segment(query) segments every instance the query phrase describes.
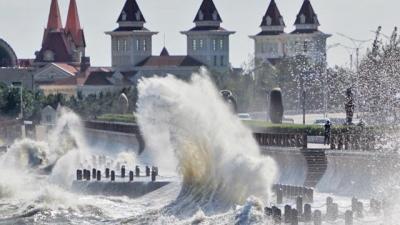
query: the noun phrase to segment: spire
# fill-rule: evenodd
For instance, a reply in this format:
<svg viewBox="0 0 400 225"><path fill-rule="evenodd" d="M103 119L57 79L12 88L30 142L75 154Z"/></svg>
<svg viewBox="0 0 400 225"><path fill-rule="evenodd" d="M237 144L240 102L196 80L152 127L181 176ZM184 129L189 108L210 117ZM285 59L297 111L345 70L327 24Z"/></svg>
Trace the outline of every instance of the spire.
<svg viewBox="0 0 400 225"><path fill-rule="evenodd" d="M261 25L260 25L263 31L263 32L267 32L271 34L278 34L283 33L285 27L285 23L275 2L275 0L271 0L271 1L267 10L262 20Z"/></svg>
<svg viewBox="0 0 400 225"><path fill-rule="evenodd" d="M317 30L319 25L320 25L317 15L314 10L311 4L310 0L304 0L303 4L298 14L295 22L296 30Z"/></svg>
<svg viewBox="0 0 400 225"><path fill-rule="evenodd" d="M161 56L169 56L169 53L167 49L165 48L167 47L164 47L161 52L160 55Z"/></svg>
<svg viewBox="0 0 400 225"><path fill-rule="evenodd" d="M203 1L198 11L194 20L196 24L196 26L215 26L219 27L219 26L222 21L222 20L215 5L212 0L203 0Z"/></svg>
<svg viewBox="0 0 400 225"><path fill-rule="evenodd" d="M58 1L56 0L52 0L50 10L48 21L47 29L52 30L60 31L62 28L61 16L59 8Z"/></svg>
<svg viewBox="0 0 400 225"><path fill-rule="evenodd" d="M82 29L81 28L78 11L77 7L76 0L70 0L70 3L68 12L67 21L65 29L67 33L71 35L74 42L77 46L83 46L85 45L84 40L84 34Z"/></svg>
<svg viewBox="0 0 400 225"><path fill-rule="evenodd" d="M129 27L143 27L143 24L146 22L144 17L136 1L137 0L127 0L122 10L117 22L122 26Z"/></svg>

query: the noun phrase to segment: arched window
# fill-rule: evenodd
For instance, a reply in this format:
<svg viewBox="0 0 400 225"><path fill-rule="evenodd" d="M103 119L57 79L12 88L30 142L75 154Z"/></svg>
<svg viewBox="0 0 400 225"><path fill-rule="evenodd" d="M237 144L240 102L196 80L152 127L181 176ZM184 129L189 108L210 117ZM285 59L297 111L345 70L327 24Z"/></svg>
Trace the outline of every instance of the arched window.
<svg viewBox="0 0 400 225"><path fill-rule="evenodd" d="M125 11L122 11L122 20L125 21L126 21L127 17L127 15Z"/></svg>
<svg viewBox="0 0 400 225"><path fill-rule="evenodd" d="M272 24L272 20L270 16L267 16L266 18L266 22L267 26L270 26Z"/></svg>
<svg viewBox="0 0 400 225"><path fill-rule="evenodd" d="M147 49L147 44L146 40L143 40L143 51L146 51Z"/></svg>
<svg viewBox="0 0 400 225"><path fill-rule="evenodd" d="M201 10L200 12L199 10L198 16L200 21L204 20L204 15Z"/></svg>
<svg viewBox="0 0 400 225"><path fill-rule="evenodd" d="M301 24L305 24L306 20L306 18L304 14L301 14L300 17L300 22Z"/></svg>
<svg viewBox="0 0 400 225"><path fill-rule="evenodd" d="M217 11L214 11L212 16L214 21L217 21L218 17L218 15Z"/></svg>
<svg viewBox="0 0 400 225"><path fill-rule="evenodd" d="M138 52L140 49L140 41L138 40L136 40L136 48Z"/></svg>
<svg viewBox="0 0 400 225"><path fill-rule="evenodd" d="M140 17L141 17L140 11L137 11L135 15L137 21L140 21Z"/></svg>
<svg viewBox="0 0 400 225"><path fill-rule="evenodd" d="M217 49L217 44L215 38L213 41L213 51L216 51Z"/></svg>
<svg viewBox="0 0 400 225"><path fill-rule="evenodd" d="M197 41L198 40L194 39L193 40L192 46L194 51L198 50L197 49Z"/></svg>

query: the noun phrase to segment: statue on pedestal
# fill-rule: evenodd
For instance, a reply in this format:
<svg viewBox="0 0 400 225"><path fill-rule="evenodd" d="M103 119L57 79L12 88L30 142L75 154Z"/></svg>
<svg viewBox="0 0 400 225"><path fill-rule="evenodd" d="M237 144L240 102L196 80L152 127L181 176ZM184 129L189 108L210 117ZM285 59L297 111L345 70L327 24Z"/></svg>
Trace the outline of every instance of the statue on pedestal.
<svg viewBox="0 0 400 225"><path fill-rule="evenodd" d="M345 105L346 117L346 125L353 125L353 118L355 106L354 103L354 99L353 95L352 90L351 88L348 88L346 92L346 101Z"/></svg>

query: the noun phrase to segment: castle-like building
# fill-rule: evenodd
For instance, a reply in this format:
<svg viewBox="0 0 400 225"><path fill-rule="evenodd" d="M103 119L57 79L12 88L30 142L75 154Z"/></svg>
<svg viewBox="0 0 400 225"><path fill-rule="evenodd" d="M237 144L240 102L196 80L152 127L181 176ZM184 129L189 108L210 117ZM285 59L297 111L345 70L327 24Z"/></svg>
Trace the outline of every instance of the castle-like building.
<svg viewBox="0 0 400 225"><path fill-rule="evenodd" d="M180 33L187 37L186 45L187 49L187 55L170 55L165 46L159 55L153 55L153 36L159 33L145 28L146 19L136 0L126 0L117 20L118 28L105 33L111 37L112 62L110 67L90 67L90 58L86 56L86 44L84 32L81 27L76 0L70 0L67 20L64 28L57 0L51 0L50 10L47 26L44 31L43 38L40 49L35 53L35 59L18 60L15 53L7 43L0 39L0 67L9 67L0 69L0 81L8 83L15 83L14 79L24 73L30 74L32 78L29 86L33 87L33 82L47 94L61 93L69 95L74 95L81 91L85 95L108 91L117 91L128 86L136 85L137 81L142 77L146 76L173 74L184 79L204 66L213 72L220 73L228 73L232 71L230 60L230 36L236 32L222 28L222 18L215 5L213 0L203 0L194 18L194 27ZM316 63L326 64L326 40L331 36L318 30L320 23L309 0L304 0L295 22L295 31L286 34L284 20L274 0L271 1L261 23L261 32L251 37L255 43L255 58L262 63L266 62L274 64L283 59L303 55L307 57ZM20 67L29 67L29 71Z"/></svg>
<svg viewBox="0 0 400 225"><path fill-rule="evenodd" d="M194 20L195 25L191 30L180 32L187 36L187 55L179 56L174 56L169 54L168 50L164 47L160 55L152 56L152 37L159 32L151 31L143 26L146 22L143 14L135 0L127 0L118 18L118 28L110 32L105 33L111 36L112 56L112 67L122 71L133 70L144 76L150 76L155 74L164 75L168 73L172 73L178 76L189 76L194 72L198 70L201 66L205 66L212 70L222 72L230 70L229 51L229 36L236 32L228 31L221 27L222 19L217 9L212 0L203 0Z"/></svg>
<svg viewBox="0 0 400 225"><path fill-rule="evenodd" d="M255 41L255 57L259 64L267 62L274 64L285 58L289 58L301 55L305 56L314 63L325 65L327 60L326 51L327 40L331 35L323 33L318 29L320 25L318 18L311 4L310 0L304 0L304 1L298 14L295 21L295 30L289 33L285 33L285 24L284 19L279 10L275 1L276 0L271 0L266 12L261 22L261 32L253 36L249 36Z"/></svg>
<svg viewBox="0 0 400 225"><path fill-rule="evenodd" d="M69 7L66 25L64 28L62 24L58 1L52 0L50 10L47 27L45 29L41 49L35 53L36 57L34 61L34 65L39 67L53 62L60 63L67 63L71 65L80 65L81 59L85 57L85 51L86 45L84 33L81 27L76 2L76 0L71 0Z"/></svg>

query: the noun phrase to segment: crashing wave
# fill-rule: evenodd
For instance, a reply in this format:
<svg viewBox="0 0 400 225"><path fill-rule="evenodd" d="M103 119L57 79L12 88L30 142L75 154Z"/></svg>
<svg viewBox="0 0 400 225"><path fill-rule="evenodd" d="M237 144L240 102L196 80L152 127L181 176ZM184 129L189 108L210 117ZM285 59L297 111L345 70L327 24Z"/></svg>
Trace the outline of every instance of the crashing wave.
<svg viewBox="0 0 400 225"><path fill-rule="evenodd" d="M147 144L147 151L153 152L155 163L175 165L183 180L181 192L172 208L175 212L190 211L195 212L199 206L207 212L223 209L227 209L235 204L243 204L249 196L255 196L267 201L270 191L276 171L275 162L271 159L260 155L258 147L252 136L252 134L230 110L223 100L205 72L193 75L189 83L170 76L162 78L156 77L141 80L138 86L139 91L138 110L138 121Z"/></svg>

